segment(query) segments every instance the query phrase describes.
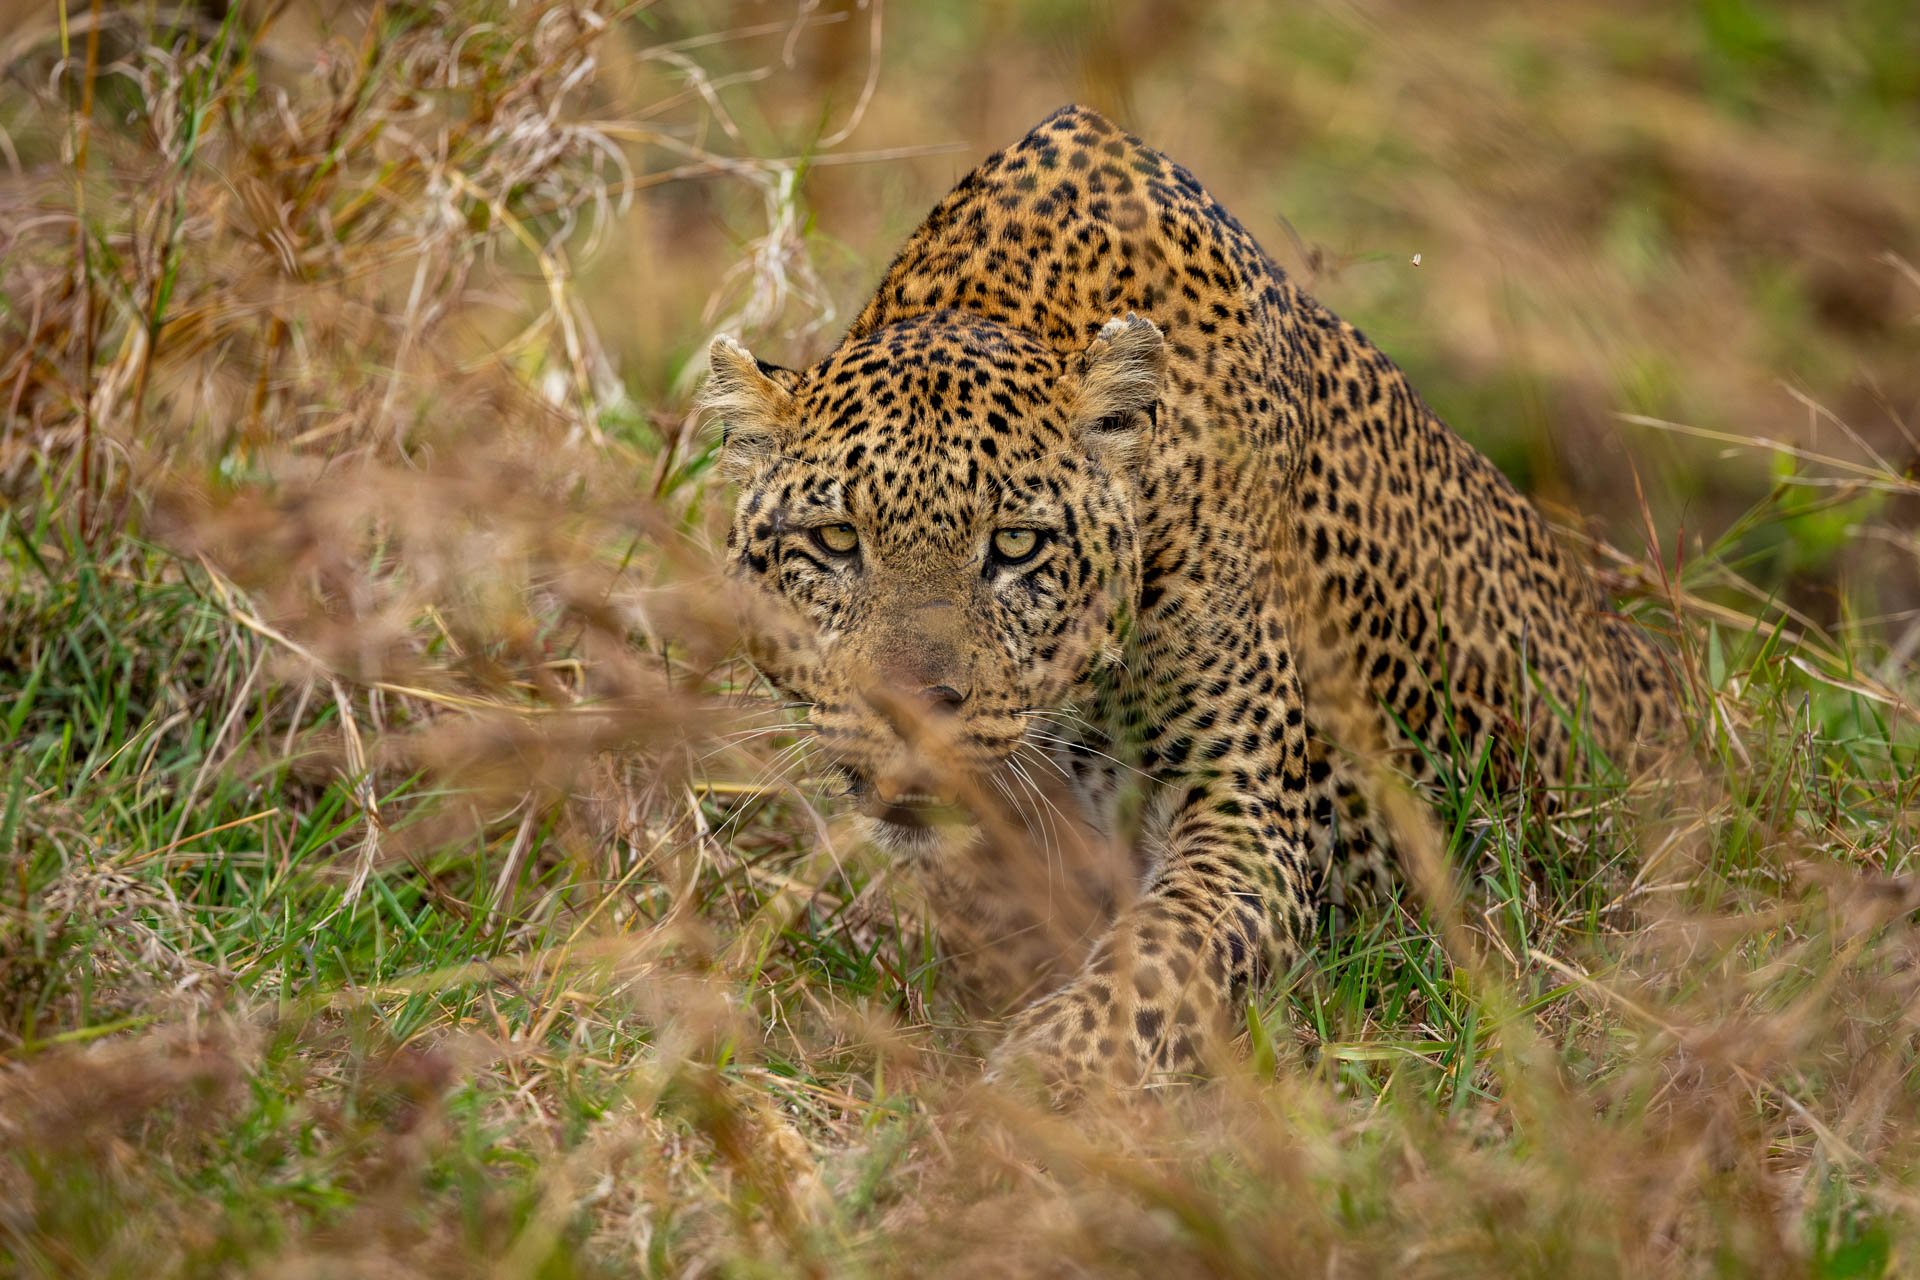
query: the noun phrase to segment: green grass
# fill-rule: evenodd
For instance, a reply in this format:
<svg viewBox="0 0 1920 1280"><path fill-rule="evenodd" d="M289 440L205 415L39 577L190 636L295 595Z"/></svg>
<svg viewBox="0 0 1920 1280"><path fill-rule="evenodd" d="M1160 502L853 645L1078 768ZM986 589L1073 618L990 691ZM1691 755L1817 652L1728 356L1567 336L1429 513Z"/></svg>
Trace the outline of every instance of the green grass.
<svg viewBox="0 0 1920 1280"><path fill-rule="evenodd" d="M1896 1275L1920 1258L1920 1095L1912 1079L1919 746L1908 598L1862 549L1911 553L1912 478L1820 436L1736 453L1758 486L1659 561L1598 553L1639 614L1672 638L1697 736L1693 763L1560 796L1487 794L1470 760L1403 834L1454 877L1336 919L1308 958L1247 998L1243 1054L1213 1082L1055 1116L978 1082L994 1028L961 998L911 897L809 783L739 660L709 577L727 503L668 383L716 280L744 254L770 329L808 318L807 210L770 163L745 160L708 205L679 183L640 188L643 214L671 223L680 253L639 259L640 301L564 232L616 184L602 141L645 176L712 157L686 140L723 134L687 81L779 59L744 36L687 72L652 51L715 30L662 10L593 34L595 80L553 6L465 6L454 23L401 7L328 43L317 16L293 9L278 30L156 31L143 12L105 26L95 51L72 13L64 92L0 91L0 119L22 161L6 207L78 214L22 223L0 277L0 756L0 1270L27 1275L395 1274L540 1276L929 1274ZM1176 55L1234 96L1218 168L1250 195L1281 179L1302 226L1347 225L1375 257L1328 276L1451 413L1509 422L1484 438L1512 474L1552 480L1547 430L1584 401L1553 361L1469 360L1419 289L1383 276L1403 232L1448 226L1444 207L1406 197L1445 171L1468 193L1499 180L1333 108L1422 60L1346 10L1314 9L1277 34L1260 14L1172 6L1163 52L1115 15L1050 3L971 25L889 10L898 119L1077 47L1090 82L1153 104ZM1494 40L1424 88L1470 141L1494 125L1453 82L1481 75L1499 103L1531 103L1611 183L1652 116L1565 116L1585 75L1674 81L1728 139L1748 138L1791 103L1847 136L1869 212L1900 182L1873 160L1912 115L1915 85L1892 52L1907 10L1864 0L1827 27L1786 6L1714 2L1641 23L1585 8L1586 55L1510 11ZM1698 264L1694 172L1680 162L1608 189L1594 217L1608 307ZM1623 347L1598 404L1676 415L1739 376L1716 343L1663 331ZM1711 297L1819 369L1881 354L1889 332L1827 328L1790 278ZM750 139L799 114L837 128L854 93L774 80L737 113ZM864 204L819 225L911 219L924 201L892 165L860 171ZM1568 324L1566 281L1530 278L1508 291L1512 330ZM1271 119L1322 119L1285 170L1253 168ZM766 223L716 248L701 229L710 210ZM408 129L447 137L441 171L395 137ZM74 116L89 63L104 106L84 132ZM17 64L50 72L61 35L50 27ZM858 20L809 32L827 62Z"/></svg>
<svg viewBox="0 0 1920 1280"><path fill-rule="evenodd" d="M6 1247L16 1268L50 1274L201 1273L302 1257L348 1267L378 1251L421 1270L459 1273L510 1261L513 1274L674 1273L699 1259L739 1273L910 1269L918 1259L959 1263L979 1246L964 1216L998 1204L993 1244L1026 1260L1260 1273L1268 1247L1372 1259L1432 1247L1431 1269L1604 1270L1639 1259L1748 1274L1786 1249L1812 1275L1888 1274L1909 1251L1912 1097L1904 1024L1906 917L1860 906L1849 878L1901 874L1913 846L1914 733L1878 703L1807 675L1832 661L1819 645L1701 624L1704 679L1744 725L1717 744L1723 758L1646 830L1680 833L1651 905L1631 892L1653 840L1619 800L1547 816L1464 781L1438 800L1435 826L1468 891L1459 919L1436 918L1410 895L1347 919L1297 971L1250 1000L1247 1066L1219 1086L1067 1131L968 1092L981 1040L947 998L921 936L852 938L832 901L798 911L780 892L795 874L836 900L857 895L873 868L796 857L790 803L709 798L699 816L733 858L616 887L580 861L559 818L533 827L515 916L490 927L487 910L505 843L450 845L379 864L355 903L346 894L365 819L346 780L319 780L298 749L337 727L337 707L271 675L271 651L202 571L128 538L96 553L48 517L9 532L6 672L18 683L3 830L15 857L0 975L9 1076ZM1671 1254L1635 1237L1653 1215L1627 1174L1678 1181L1690 1214ZM455 796L403 776L376 797L389 816ZM760 911L775 918L749 956L719 956ZM1757 1208L1784 1175L1807 1189L1792 1211ZM1882 1136L1865 1157L1852 1122L1870 1103ZM1844 878L1796 882L1785 868L1811 856ZM1729 1152L1676 1151L1720 1123ZM1871 1064L1897 1078L1870 1100L1856 1077ZM1109 1235L1126 1204L1153 1225ZM1071 1232L1039 1213L1044 1203L1077 1215ZM1735 1020L1753 1042L1715 1040ZM681 937L671 902L699 927Z"/></svg>

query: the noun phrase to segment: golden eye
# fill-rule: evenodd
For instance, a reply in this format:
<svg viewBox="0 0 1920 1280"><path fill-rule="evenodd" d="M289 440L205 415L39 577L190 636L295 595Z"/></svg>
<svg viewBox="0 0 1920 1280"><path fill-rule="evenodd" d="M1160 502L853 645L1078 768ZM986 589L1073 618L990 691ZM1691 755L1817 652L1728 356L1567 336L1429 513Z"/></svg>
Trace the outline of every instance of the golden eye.
<svg viewBox="0 0 1920 1280"><path fill-rule="evenodd" d="M996 557L1004 564L1017 564L1032 558L1040 544L1039 532L1032 529L1003 529L993 533L992 548Z"/></svg>
<svg viewBox="0 0 1920 1280"><path fill-rule="evenodd" d="M858 547L858 536L852 524L839 523L814 527L810 532L812 539L820 548L834 555L843 556L853 553Z"/></svg>

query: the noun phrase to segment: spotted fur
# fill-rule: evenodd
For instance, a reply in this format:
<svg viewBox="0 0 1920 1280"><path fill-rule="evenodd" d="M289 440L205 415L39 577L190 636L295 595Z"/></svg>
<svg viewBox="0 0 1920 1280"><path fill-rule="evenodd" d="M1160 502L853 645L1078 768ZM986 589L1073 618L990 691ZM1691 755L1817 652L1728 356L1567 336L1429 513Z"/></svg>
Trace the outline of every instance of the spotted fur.
<svg viewBox="0 0 1920 1280"><path fill-rule="evenodd" d="M1293 956L1314 927L1317 901L1382 868L1353 751L1382 750L1416 781L1439 761L1526 758L1551 782L1575 768L1576 727L1621 761L1669 714L1659 652L1608 608L1585 572L1495 468L1435 417L1382 352L1298 288L1189 173L1088 109L1068 107L964 178L908 241L838 348L804 373L764 366L727 339L714 344L708 399L726 425L725 464L741 486L728 548L732 573L778 606L755 630L753 659L777 687L809 707L809 721L890 844L912 854L974 843L1000 789L986 784L1034 757L1064 776L1089 830L1112 832L1129 779L1151 778L1141 820L1142 885L1066 983L1016 1016L1012 1046L1062 1083L1193 1071L1229 1025L1235 993Z"/></svg>

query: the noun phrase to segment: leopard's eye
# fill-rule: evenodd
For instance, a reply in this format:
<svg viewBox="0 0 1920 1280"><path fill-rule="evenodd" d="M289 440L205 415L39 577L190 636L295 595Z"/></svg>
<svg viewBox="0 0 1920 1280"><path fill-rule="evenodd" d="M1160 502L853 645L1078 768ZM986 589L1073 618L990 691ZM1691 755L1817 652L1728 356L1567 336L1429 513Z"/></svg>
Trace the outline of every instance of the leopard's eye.
<svg viewBox="0 0 1920 1280"><path fill-rule="evenodd" d="M1003 564L1019 564L1032 558L1039 548L1041 541L1039 532L1033 529L1015 528L995 531L992 540L992 548L995 558Z"/></svg>
<svg viewBox="0 0 1920 1280"><path fill-rule="evenodd" d="M809 532L813 542L824 551L837 556L848 556L858 549L859 542L857 532L850 523L837 523L813 527Z"/></svg>

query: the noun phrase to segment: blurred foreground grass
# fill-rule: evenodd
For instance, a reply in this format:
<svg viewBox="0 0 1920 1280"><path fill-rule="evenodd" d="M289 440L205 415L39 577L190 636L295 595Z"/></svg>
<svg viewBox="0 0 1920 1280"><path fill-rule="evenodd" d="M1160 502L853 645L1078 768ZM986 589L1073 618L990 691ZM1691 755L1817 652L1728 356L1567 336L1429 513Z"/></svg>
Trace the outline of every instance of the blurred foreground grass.
<svg viewBox="0 0 1920 1280"><path fill-rule="evenodd" d="M1472 1274L1898 1274L1920 1257L1920 1097L1915 1066L1914 379L1920 42L1911 8L1893 3L1512 7L1011 4L948 7L488 5L32 12L5 44L0 497L0 1259L19 1274ZM733 652L711 579L723 502L685 405L687 359L715 327L748 328L789 359L817 353L900 234L971 160L1067 98L1092 99L1195 167L1287 262L1405 361L1443 412L1537 491L1575 501L1618 544L1641 545L1636 457L1664 553L1601 555L1680 653L1699 714L1700 769L1544 811L1462 785L1441 804L1434 835L1463 874L1460 905L1405 901L1342 925L1309 962L1250 999L1245 1064L1215 1085L1070 1117L1035 1114L974 1084L990 1033L948 992L919 918L813 791ZM1616 410L1682 425L1621 436Z"/></svg>

